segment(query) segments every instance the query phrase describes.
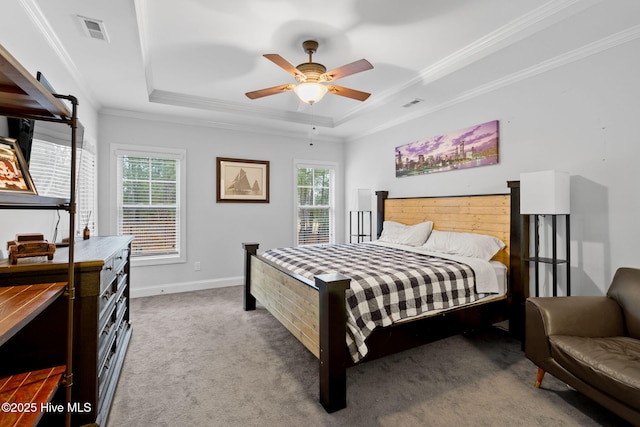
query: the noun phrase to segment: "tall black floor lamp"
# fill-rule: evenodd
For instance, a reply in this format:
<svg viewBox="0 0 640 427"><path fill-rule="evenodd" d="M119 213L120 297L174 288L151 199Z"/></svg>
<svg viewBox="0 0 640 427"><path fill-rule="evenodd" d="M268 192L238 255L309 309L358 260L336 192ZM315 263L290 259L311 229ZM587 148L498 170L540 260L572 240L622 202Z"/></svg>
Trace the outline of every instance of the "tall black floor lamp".
<svg viewBox="0 0 640 427"><path fill-rule="evenodd" d="M535 296L539 296L540 292L539 287L540 264L550 264L552 268L552 288L553 296L557 296L558 292L557 279L559 265L565 265L566 271L566 295L571 295L570 274L570 178L568 173L551 170L520 174L521 199L520 210L521 215L534 215L534 256L525 260L534 263ZM541 225L541 217L551 217L552 237L552 257L545 257L540 255L540 242L539 229ZM557 242L557 216L565 216L565 230L566 254L565 259L558 259Z"/></svg>
<svg viewBox="0 0 640 427"><path fill-rule="evenodd" d="M367 241L372 241L372 213L371 204L372 192L368 189L357 189L354 199L353 209L349 212L349 234L351 243L355 242L359 243ZM353 225L355 219L355 227Z"/></svg>

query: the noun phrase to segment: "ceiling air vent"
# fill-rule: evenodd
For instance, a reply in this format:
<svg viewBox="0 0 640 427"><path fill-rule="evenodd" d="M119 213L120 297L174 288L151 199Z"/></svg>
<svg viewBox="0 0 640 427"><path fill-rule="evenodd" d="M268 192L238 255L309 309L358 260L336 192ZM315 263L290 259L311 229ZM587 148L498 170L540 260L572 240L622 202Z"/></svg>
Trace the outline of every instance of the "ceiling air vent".
<svg viewBox="0 0 640 427"><path fill-rule="evenodd" d="M108 42L108 37L104 25L102 21L86 17L78 16L81 22L85 34L94 39L101 40Z"/></svg>
<svg viewBox="0 0 640 427"><path fill-rule="evenodd" d="M419 103L425 101L422 99L415 98L415 99L403 105L402 107L405 108L411 107Z"/></svg>

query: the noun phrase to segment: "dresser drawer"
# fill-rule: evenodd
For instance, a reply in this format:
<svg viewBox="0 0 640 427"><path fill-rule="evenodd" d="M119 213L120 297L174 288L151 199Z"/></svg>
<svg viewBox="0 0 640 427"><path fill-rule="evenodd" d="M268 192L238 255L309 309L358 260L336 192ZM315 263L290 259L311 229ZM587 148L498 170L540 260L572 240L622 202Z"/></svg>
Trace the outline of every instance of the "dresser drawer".
<svg viewBox="0 0 640 427"><path fill-rule="evenodd" d="M115 269L114 261L116 260L112 257L105 260L102 269L100 273L100 294L109 286L116 276L117 272Z"/></svg>
<svg viewBox="0 0 640 427"><path fill-rule="evenodd" d="M104 397L105 391L112 376L114 372L114 369L112 369L112 364L115 360L117 354L113 351L110 351L107 356L106 360L99 372L98 377L98 400L101 406Z"/></svg>
<svg viewBox="0 0 640 427"><path fill-rule="evenodd" d="M129 250L128 246L127 246L118 251L118 252L113 258L114 268L116 272L117 273L121 272L126 264L129 258Z"/></svg>
<svg viewBox="0 0 640 427"><path fill-rule="evenodd" d="M117 333L119 324L116 320L116 314L115 309L110 319L106 324L99 337L98 354L98 372L100 372L106 365L109 353L113 351L115 342L117 337Z"/></svg>
<svg viewBox="0 0 640 427"><path fill-rule="evenodd" d="M117 351L123 351L123 344L126 339L126 335L130 327L130 326L129 322L123 321L122 321L119 326L117 333L116 341Z"/></svg>
<svg viewBox="0 0 640 427"><path fill-rule="evenodd" d="M117 282L114 280L102 293L98 299L99 308L98 333L103 329L105 324L109 319L110 315L114 310L118 297L117 286Z"/></svg>
<svg viewBox="0 0 640 427"><path fill-rule="evenodd" d="M116 288L116 300L120 300L128 286L128 276L124 270L118 274Z"/></svg>

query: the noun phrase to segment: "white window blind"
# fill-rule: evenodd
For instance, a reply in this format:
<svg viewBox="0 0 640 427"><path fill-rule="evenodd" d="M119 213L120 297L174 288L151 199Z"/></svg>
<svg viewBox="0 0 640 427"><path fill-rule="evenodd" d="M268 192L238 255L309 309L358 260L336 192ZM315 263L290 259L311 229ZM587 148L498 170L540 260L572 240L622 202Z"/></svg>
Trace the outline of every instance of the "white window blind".
<svg viewBox="0 0 640 427"><path fill-rule="evenodd" d="M70 198L71 147L43 140L33 139L29 164L29 171L39 195L55 197ZM96 214L95 210L96 204L96 157L90 148L82 148L76 154L76 188L77 220L76 229L81 231L85 226L89 227L91 234L95 234ZM84 147L92 147L89 143Z"/></svg>
<svg viewBox="0 0 640 427"><path fill-rule="evenodd" d="M29 163L29 170L39 195L44 196L70 198L70 181L71 147L34 139L31 150L31 155Z"/></svg>
<svg viewBox="0 0 640 427"><path fill-rule="evenodd" d="M180 194L180 156L164 155L144 155L120 152L117 156L119 184L117 234L122 235L133 235L132 250L132 257L176 256L180 254L180 225L181 217Z"/></svg>
<svg viewBox="0 0 640 427"><path fill-rule="evenodd" d="M96 188L96 156L93 152L83 149L80 154L78 170L78 177L76 185L78 211L78 217L79 223L77 228L81 233L85 226L89 228L91 235L96 235L96 213L97 202L96 197L97 193Z"/></svg>
<svg viewBox="0 0 640 427"><path fill-rule="evenodd" d="M334 188L335 172L334 167L307 165L296 165L297 186L297 216L296 239L297 245L326 244L335 242L334 235Z"/></svg>

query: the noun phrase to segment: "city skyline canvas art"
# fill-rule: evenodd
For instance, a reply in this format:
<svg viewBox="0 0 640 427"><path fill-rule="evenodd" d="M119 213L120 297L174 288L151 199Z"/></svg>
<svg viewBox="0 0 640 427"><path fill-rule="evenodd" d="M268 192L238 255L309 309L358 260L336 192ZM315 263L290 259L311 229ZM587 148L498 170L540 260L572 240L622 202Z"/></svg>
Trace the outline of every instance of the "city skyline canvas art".
<svg viewBox="0 0 640 427"><path fill-rule="evenodd" d="M468 168L497 164L499 159L498 143L499 139L499 122L495 120L445 134L424 139L396 147L395 153L396 171L396 177L412 176Z"/></svg>

